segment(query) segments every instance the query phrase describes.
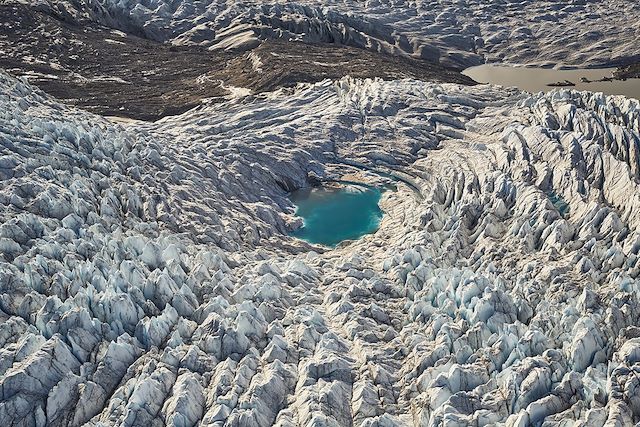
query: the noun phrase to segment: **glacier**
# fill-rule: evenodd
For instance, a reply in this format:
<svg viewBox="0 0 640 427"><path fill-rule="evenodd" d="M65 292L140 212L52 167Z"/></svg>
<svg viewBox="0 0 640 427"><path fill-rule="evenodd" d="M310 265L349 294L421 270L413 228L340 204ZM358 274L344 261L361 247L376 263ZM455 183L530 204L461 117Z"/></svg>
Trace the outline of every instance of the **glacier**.
<svg viewBox="0 0 640 427"><path fill-rule="evenodd" d="M176 45L196 45L217 51L254 49L264 40L278 39L319 43L331 43L357 47L375 51L417 57L460 69L486 62L573 67L596 67L625 65L627 61L640 59L640 47L636 41L640 10L631 2L619 0L572 0L560 2L552 0L362 0L290 0L279 2L256 0L195 1L191 0L147 0L142 2L129 0L38 0L38 7L68 21L97 22L151 39ZM29 4L29 0L9 0L13 2Z"/></svg>
<svg viewBox="0 0 640 427"><path fill-rule="evenodd" d="M153 122L105 117L64 102L39 88L32 80L0 70L0 423L14 427L50 426L385 427L416 426L631 426L640 424L640 101L631 98L563 89L537 94L498 86L457 84L453 69L447 82L418 80L421 68L399 75L394 65L384 79L346 76L253 91L239 86ZM264 43L330 43L459 68L486 62L565 67L616 66L640 56L636 37L640 9L621 1L411 1L403 0L258 2L248 1L10 0L59 17L64 24L108 26L113 47L134 35L168 45L161 55L190 46L215 53L240 51L258 80L270 54ZM354 178L373 187L394 183L396 190L383 192L379 203L384 215L376 232L331 248L298 240L289 234L301 224L288 194L310 184ZM12 52L33 63L24 44ZM315 45L314 61L325 52Z"/></svg>
<svg viewBox="0 0 640 427"><path fill-rule="evenodd" d="M334 426L475 425L631 425L640 419L637 373L640 369L638 197L640 105L635 99L566 90L537 95L488 85L471 87L410 80L340 79L255 95L239 95L152 123L120 124L60 103L21 79L0 75L0 173L3 183L0 193L0 317L0 421L11 426L70 425ZM287 191L305 185L310 174L332 179L351 167L345 161L397 171L416 187L399 182L397 192L384 192L381 203L385 215L378 232L332 250L286 236L295 219ZM552 192L569 206L564 214L554 206Z"/></svg>

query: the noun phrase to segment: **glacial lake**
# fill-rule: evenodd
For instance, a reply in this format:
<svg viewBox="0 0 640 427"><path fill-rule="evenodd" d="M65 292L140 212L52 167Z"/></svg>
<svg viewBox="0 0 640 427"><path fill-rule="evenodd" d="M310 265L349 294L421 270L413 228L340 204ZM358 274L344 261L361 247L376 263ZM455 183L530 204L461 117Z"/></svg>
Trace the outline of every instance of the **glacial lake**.
<svg viewBox="0 0 640 427"><path fill-rule="evenodd" d="M575 84L575 86L567 86L562 88L605 93L609 95L624 95L631 98L640 99L640 79L635 79L604 81L593 81L607 77L611 77L616 68L560 70L543 68L520 67L500 65L485 64L466 69L462 73L481 83L487 83L518 88L529 92L550 91L559 87L548 86L548 84L567 80ZM582 82L582 77L591 82Z"/></svg>
<svg viewBox="0 0 640 427"><path fill-rule="evenodd" d="M332 187L303 188L290 193L290 199L297 208L296 215L303 219L304 225L290 234L293 236L314 243L332 247L345 240L352 240L374 232L378 229L383 213L378 204L382 194L380 190L372 187L356 185L345 185L347 186Z"/></svg>

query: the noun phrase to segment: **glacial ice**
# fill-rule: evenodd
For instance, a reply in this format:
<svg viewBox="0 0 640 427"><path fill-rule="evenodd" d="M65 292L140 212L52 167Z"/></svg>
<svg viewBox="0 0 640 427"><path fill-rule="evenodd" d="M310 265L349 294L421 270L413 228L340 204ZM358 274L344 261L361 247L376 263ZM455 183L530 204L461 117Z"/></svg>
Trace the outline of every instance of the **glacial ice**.
<svg viewBox="0 0 640 427"><path fill-rule="evenodd" d="M623 0L597 1L570 0L561 3L552 0L464 1L441 0L437 1L379 0L356 1L298 0L284 2L234 1L153 0L142 2L127 0L45 1L39 2L39 7L65 19L79 22L94 21L155 40L180 45L197 45L213 50L250 50L266 39L278 39L341 44L393 54L409 55L448 66L462 68L487 62L549 66L593 66L617 65L640 55L635 29L640 18L638 8Z"/></svg>
<svg viewBox="0 0 640 427"><path fill-rule="evenodd" d="M0 73L0 418L4 425L248 426L561 425L631 425L640 421L639 261L640 239L640 103L623 97L565 90L536 95L492 86L469 87L407 80L343 80L301 85L255 96L237 96L152 123L118 124L60 103L22 80ZM385 192L380 204L386 213L378 232L331 251L287 236L295 217L286 193L307 183L309 175L330 179L352 170L348 162L402 173L416 188L399 182L397 192ZM571 209L562 214L549 195L559 195ZM442 12L436 19L447 23L456 17ZM131 16L147 13L139 2Z"/></svg>

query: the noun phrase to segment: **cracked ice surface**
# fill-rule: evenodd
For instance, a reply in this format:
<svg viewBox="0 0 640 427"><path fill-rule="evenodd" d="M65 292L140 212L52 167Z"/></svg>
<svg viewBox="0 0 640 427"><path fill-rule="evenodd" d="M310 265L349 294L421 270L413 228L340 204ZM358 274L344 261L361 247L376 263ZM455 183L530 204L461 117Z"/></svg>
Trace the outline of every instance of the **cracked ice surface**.
<svg viewBox="0 0 640 427"><path fill-rule="evenodd" d="M120 126L91 114L62 105L22 81L0 74L0 421L7 426L71 425L182 426L284 426L524 425L543 422L549 426L575 419L579 425L630 425L640 420L639 258L640 105L622 97L564 91L532 96L491 86L466 87L405 80L390 82L346 79L223 101L154 123ZM367 164L391 163L419 188L422 198L404 185L382 197L385 214L379 232L327 252L286 236L288 224L294 221L286 191L304 184L310 172L323 177L337 173L336 158ZM548 195L559 195L570 207L563 217Z"/></svg>
<svg viewBox="0 0 640 427"><path fill-rule="evenodd" d="M468 0L464 1L450 0L362 0L301 0L281 2L237 1L150 0L143 2L124 0L90 0L81 3L74 1L41 2L38 7L50 9L66 19L91 19L128 31L139 32L152 39L179 44L196 44L211 49L251 49L264 39L278 38L311 42L338 43L387 53L406 54L460 68L487 62L542 65L597 66L618 65L640 57L640 46L637 42L637 23L640 19L640 9L628 1L574 0L561 2L550 0Z"/></svg>

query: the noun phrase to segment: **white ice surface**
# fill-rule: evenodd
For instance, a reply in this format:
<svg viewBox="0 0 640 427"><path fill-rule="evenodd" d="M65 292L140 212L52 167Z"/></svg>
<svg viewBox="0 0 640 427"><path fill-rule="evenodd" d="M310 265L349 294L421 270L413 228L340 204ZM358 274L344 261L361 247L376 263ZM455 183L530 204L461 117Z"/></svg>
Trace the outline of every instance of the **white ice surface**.
<svg viewBox="0 0 640 427"><path fill-rule="evenodd" d="M257 96L236 97L154 123L121 125L61 104L23 82L0 73L0 419L3 425L192 425L267 426L526 425L544 420L547 426L574 419L583 425L629 425L640 420L639 268L640 232L640 106L636 100L567 91L533 95L487 86L467 87L411 81L329 81ZM285 191L303 184L309 171L321 177L348 169L336 160L356 161L374 168L392 164L418 187L422 197L403 184L383 197L384 220L379 231L347 246L324 252L285 235L293 211ZM562 216L548 197L553 191L570 206Z"/></svg>

